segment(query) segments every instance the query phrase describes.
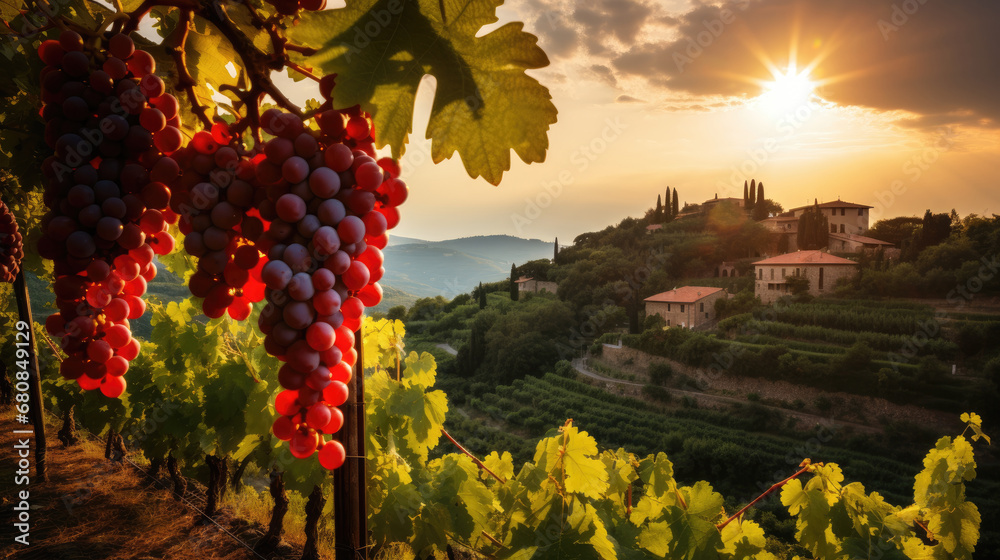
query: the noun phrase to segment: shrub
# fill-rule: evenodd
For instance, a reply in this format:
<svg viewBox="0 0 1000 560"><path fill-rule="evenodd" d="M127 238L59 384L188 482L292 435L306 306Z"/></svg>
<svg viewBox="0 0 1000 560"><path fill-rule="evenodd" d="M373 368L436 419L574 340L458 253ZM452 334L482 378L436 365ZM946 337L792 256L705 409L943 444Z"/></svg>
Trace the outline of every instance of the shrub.
<svg viewBox="0 0 1000 560"><path fill-rule="evenodd" d="M833 406L833 402L829 398L824 396L820 396L814 400L814 405L821 413L826 414L832 410Z"/></svg>
<svg viewBox="0 0 1000 560"><path fill-rule="evenodd" d="M570 362L566 360L559 360L555 365L555 374L561 377L567 378L571 378L571 379L576 377L576 371Z"/></svg>
<svg viewBox="0 0 1000 560"><path fill-rule="evenodd" d="M670 403L672 396L665 388L655 385L647 384L642 387L642 393L646 396L654 400L664 403Z"/></svg>
<svg viewBox="0 0 1000 560"><path fill-rule="evenodd" d="M646 316L646 317L643 323L643 330L662 330L666 325L666 323L662 316L658 314L653 314Z"/></svg>
<svg viewBox="0 0 1000 560"><path fill-rule="evenodd" d="M666 384L673 374L673 369L669 363L659 362L649 364L648 372L650 379L650 381L653 385L662 386Z"/></svg>

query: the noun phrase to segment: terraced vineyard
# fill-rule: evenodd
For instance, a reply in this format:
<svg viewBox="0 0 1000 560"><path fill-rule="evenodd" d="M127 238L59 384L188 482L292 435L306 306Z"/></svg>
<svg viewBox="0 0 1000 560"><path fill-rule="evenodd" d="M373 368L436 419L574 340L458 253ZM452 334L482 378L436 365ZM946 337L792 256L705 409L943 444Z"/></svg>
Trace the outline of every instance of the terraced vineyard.
<svg viewBox="0 0 1000 560"><path fill-rule="evenodd" d="M478 423L465 420L450 423L449 427L477 452L477 442L492 439L487 445L494 445L510 438L512 432L529 433L535 436L525 448L532 450L534 441L548 428L570 418L609 449L623 447L640 454L662 451L672 460L678 481L710 478L723 493L740 499L752 497L771 484L791 473L803 458L840 464L849 478L862 481L869 490L879 492L895 502L911 493L919 462L897 449L881 450L873 446L862 446L834 428L817 427L808 431L779 430L778 435L757 431L744 417L705 410L683 408L666 411L636 399L610 394L601 388L550 373L540 378L529 377L470 400L468 407L484 412L489 419ZM1000 521L1000 477L995 465L981 465L983 472L980 482L970 493L982 512L984 529Z"/></svg>

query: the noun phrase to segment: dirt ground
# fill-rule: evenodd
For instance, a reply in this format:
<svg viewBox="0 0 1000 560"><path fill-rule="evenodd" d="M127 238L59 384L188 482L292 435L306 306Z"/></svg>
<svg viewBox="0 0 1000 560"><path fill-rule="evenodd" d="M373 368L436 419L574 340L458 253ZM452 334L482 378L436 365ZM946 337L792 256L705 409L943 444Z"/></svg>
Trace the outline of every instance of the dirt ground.
<svg viewBox="0 0 1000 560"><path fill-rule="evenodd" d="M252 545L263 533L262 528L233 517L224 508L212 524L175 499L171 492L152 485L152 481L127 463L105 460L103 447L95 442L83 442L65 450L55 436L58 426L49 425L47 458L48 482L36 480L33 467L29 485L15 485L16 457L14 447L17 436L12 431L23 427L15 423L12 413L5 412L0 415L0 472L0 503L5 535L0 547L0 558L16 560L197 560L210 559L227 560L262 559L238 543L237 538ZM17 513L14 509L20 502L18 492L28 489L29 546L14 542L13 523ZM279 553L265 558L299 558L302 552L286 545Z"/></svg>

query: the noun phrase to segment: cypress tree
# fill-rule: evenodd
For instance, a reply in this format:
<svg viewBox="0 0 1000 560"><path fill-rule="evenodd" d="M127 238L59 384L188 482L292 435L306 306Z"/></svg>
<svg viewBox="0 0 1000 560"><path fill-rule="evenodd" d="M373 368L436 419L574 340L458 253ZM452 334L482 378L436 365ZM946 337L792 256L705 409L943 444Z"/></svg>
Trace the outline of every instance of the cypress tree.
<svg viewBox="0 0 1000 560"><path fill-rule="evenodd" d="M662 221L663 215L663 210L662 201L660 195L658 195L657 201L655 209L653 216L654 222L659 223Z"/></svg>
<svg viewBox="0 0 1000 560"><path fill-rule="evenodd" d="M664 221L670 221L674 218L671 208L671 190L669 186L666 189L665 198Z"/></svg>
<svg viewBox="0 0 1000 560"><path fill-rule="evenodd" d="M759 182L757 188L758 188L757 192L756 203L763 203L765 200L763 182Z"/></svg>
<svg viewBox="0 0 1000 560"><path fill-rule="evenodd" d="M749 192L749 207L752 208L756 203L755 192L756 194L756 182L753 178L750 183Z"/></svg>
<svg viewBox="0 0 1000 560"><path fill-rule="evenodd" d="M556 236L554 243L554 252L553 263L555 263L558 257L559 250L558 239Z"/></svg>
<svg viewBox="0 0 1000 560"><path fill-rule="evenodd" d="M679 212L679 205L677 192L676 187L673 191L672 205L671 218L676 218Z"/></svg>
<svg viewBox="0 0 1000 560"><path fill-rule="evenodd" d="M515 264L512 263L510 275L510 284L509 288L510 292L510 297L511 301L518 301L519 297L518 286L516 282L517 281Z"/></svg>
<svg viewBox="0 0 1000 560"><path fill-rule="evenodd" d="M486 294L484 290L481 281L478 288L479 296L478 295L479 303L479 308L484 309L487 305L487 301Z"/></svg>
<svg viewBox="0 0 1000 560"><path fill-rule="evenodd" d="M743 199L744 203L744 207L748 207L749 206L749 202L748 185L747 181L745 180L744 184Z"/></svg>

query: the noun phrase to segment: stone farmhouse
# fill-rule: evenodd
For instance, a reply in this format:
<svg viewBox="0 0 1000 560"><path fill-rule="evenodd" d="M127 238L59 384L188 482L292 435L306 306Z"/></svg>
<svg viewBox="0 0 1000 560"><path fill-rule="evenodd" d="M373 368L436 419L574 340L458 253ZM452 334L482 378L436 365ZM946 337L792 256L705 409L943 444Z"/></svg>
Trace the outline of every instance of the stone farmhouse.
<svg viewBox="0 0 1000 560"><path fill-rule="evenodd" d="M820 251L798 251L764 259L753 263L755 276L755 294L765 304L771 304L783 296L792 294L787 281L793 277L805 277L808 281L808 292L814 296L831 294L838 280L855 276L858 271L858 263Z"/></svg>
<svg viewBox="0 0 1000 560"><path fill-rule="evenodd" d="M657 294L645 299L645 309L647 317L654 314L660 315L665 321L668 327L678 326L685 328L695 328L706 323L714 321L716 317L715 306L716 300L727 297L727 293L722 288L710 287L686 286Z"/></svg>

